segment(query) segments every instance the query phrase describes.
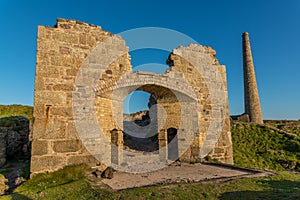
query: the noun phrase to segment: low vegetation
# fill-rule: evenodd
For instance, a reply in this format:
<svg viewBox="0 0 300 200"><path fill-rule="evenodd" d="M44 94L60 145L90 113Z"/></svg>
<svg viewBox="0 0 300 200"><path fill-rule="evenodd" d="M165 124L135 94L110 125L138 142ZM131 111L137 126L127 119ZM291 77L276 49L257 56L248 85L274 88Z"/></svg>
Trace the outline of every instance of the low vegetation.
<svg viewBox="0 0 300 200"><path fill-rule="evenodd" d="M90 199L93 195L94 190L87 181L85 175L90 169L87 165L78 165L76 166L68 166L63 169L53 173L43 174L39 174L16 189L13 194L0 198L1 199L67 199L77 199L80 197L86 199Z"/></svg>
<svg viewBox="0 0 300 200"><path fill-rule="evenodd" d="M33 116L33 108L32 106L14 105L0 105L0 118L6 117L21 116L25 117L30 120L32 120Z"/></svg>
<svg viewBox="0 0 300 200"><path fill-rule="evenodd" d="M270 128L262 125L258 125L239 122L233 122L232 127L232 134L234 157L234 161L235 165L246 167L269 170L278 171L288 170L291 171L300 171L300 136L294 135L285 134L280 132L275 129Z"/></svg>
<svg viewBox="0 0 300 200"><path fill-rule="evenodd" d="M265 124L270 125L274 127L289 133L295 134L299 136L300 138L300 119L298 120L265 120Z"/></svg>

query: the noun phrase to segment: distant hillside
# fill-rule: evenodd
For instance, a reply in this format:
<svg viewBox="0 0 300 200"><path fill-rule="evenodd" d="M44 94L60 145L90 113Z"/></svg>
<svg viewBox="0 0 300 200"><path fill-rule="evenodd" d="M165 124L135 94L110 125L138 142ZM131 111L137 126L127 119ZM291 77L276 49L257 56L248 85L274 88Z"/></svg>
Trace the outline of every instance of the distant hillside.
<svg viewBox="0 0 300 200"><path fill-rule="evenodd" d="M23 116L31 120L33 119L33 108L32 106L16 105L0 105L0 118L6 117L17 116Z"/></svg>
<svg viewBox="0 0 300 200"><path fill-rule="evenodd" d="M270 125L279 129L283 131L298 135L300 138L300 120L265 120L265 124Z"/></svg>
<svg viewBox="0 0 300 200"><path fill-rule="evenodd" d="M253 124L251 124L234 121L231 128L232 134L233 147L234 155L234 161L235 165L246 167L279 171L286 170L293 170L300 171L300 133L293 128L294 132L291 134L286 133L277 129L274 129L268 126ZM281 121L273 121L273 124L281 123L283 127L286 127L286 131L292 131ZM293 127L300 123L300 121L293 121ZM291 122L289 120L289 125Z"/></svg>
<svg viewBox="0 0 300 200"><path fill-rule="evenodd" d="M123 120L126 121L141 120L144 118L142 117L147 115L147 112L150 112L147 110L142 110L144 111L139 111L135 113L127 114L124 113L123 116Z"/></svg>

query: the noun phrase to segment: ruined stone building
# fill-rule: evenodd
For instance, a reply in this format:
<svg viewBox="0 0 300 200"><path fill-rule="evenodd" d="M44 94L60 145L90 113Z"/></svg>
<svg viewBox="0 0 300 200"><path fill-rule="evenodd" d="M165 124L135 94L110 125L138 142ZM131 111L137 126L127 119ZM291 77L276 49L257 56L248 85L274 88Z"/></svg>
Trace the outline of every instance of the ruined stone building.
<svg viewBox="0 0 300 200"><path fill-rule="evenodd" d="M127 171L142 172L147 170L143 166L157 166L163 163L169 164L178 158L183 162L191 162L200 160L207 156L229 164L233 163L225 65L220 64L215 57L216 52L212 48L194 44L184 47L179 47L171 52L167 60L169 67L164 74L157 74L146 72L133 72L128 51L124 41L118 36L104 30L100 27L73 20L58 19L54 27L39 26L38 30L34 100L34 119L32 135L32 147L31 170L32 174L48 171L53 171L70 164L85 163L94 166L105 164ZM148 125L139 126L135 123L128 123L123 120L123 101L132 91L141 90L151 94L151 99L149 114L151 121ZM152 153L137 149L124 148L125 133L132 133L131 136L144 138L156 136L157 148ZM136 166L142 166L136 170L132 169Z"/></svg>

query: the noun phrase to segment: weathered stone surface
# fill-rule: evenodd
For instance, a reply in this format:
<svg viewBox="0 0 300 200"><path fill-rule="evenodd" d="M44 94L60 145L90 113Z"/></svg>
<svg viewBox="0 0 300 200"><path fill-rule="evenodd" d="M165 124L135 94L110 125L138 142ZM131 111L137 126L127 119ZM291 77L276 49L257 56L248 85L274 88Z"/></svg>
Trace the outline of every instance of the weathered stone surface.
<svg viewBox="0 0 300 200"><path fill-rule="evenodd" d="M50 153L49 148L50 148L49 145L50 142L46 140L38 140L34 141L31 148L32 148L31 151L33 155L45 155L49 153Z"/></svg>
<svg viewBox="0 0 300 200"><path fill-rule="evenodd" d="M113 178L113 169L110 167L108 167L102 172L101 176L102 178L111 179Z"/></svg>
<svg viewBox="0 0 300 200"><path fill-rule="evenodd" d="M54 141L52 142L53 150L54 152L61 153L71 152L75 152L79 151L82 146L81 141L79 140L65 140L61 141Z"/></svg>
<svg viewBox="0 0 300 200"><path fill-rule="evenodd" d="M34 140L37 139L64 139L66 136L66 119L56 117L52 117L50 118L46 116L45 118L35 118L35 120L33 126L34 135L32 136ZM51 115L51 111L47 114Z"/></svg>
<svg viewBox="0 0 300 200"><path fill-rule="evenodd" d="M72 107L60 106L62 107L52 107L51 109L51 113L52 115L56 116L67 117L65 118L69 117L73 115L72 111Z"/></svg>
<svg viewBox="0 0 300 200"><path fill-rule="evenodd" d="M31 171L36 173L50 171L58 170L59 169L66 165L66 158L65 156L49 155L40 156L36 155L38 156L32 156L31 159L31 166L30 164Z"/></svg>
<svg viewBox="0 0 300 200"><path fill-rule="evenodd" d="M35 103L39 104L37 103L48 105L65 105L66 103L67 97L65 92L59 92L35 91L35 98L38 102Z"/></svg>
<svg viewBox="0 0 300 200"><path fill-rule="evenodd" d="M249 35L246 31L242 36L243 40L243 59L244 81L244 98L245 110L245 114L249 115L249 119L251 123L252 122L256 123L263 124L262 112L261 110L259 97L255 74L254 70L254 66L252 56L250 44Z"/></svg>
<svg viewBox="0 0 300 200"><path fill-rule="evenodd" d="M101 178L102 171L101 171L97 169L91 173L97 178Z"/></svg>
<svg viewBox="0 0 300 200"><path fill-rule="evenodd" d="M75 155L68 156L67 159L67 164L69 165L76 164L85 163L91 166L92 167L94 167L101 164L99 161L94 158L94 156L90 155L75 154Z"/></svg>
<svg viewBox="0 0 300 200"><path fill-rule="evenodd" d="M232 116L230 117L234 120L237 120L246 122L250 122L250 119L248 114L242 114L240 115Z"/></svg>
<svg viewBox="0 0 300 200"><path fill-rule="evenodd" d="M76 126L74 121L69 120L67 126L67 131L66 135L67 134L66 138L69 139L78 139L79 137L77 133Z"/></svg>

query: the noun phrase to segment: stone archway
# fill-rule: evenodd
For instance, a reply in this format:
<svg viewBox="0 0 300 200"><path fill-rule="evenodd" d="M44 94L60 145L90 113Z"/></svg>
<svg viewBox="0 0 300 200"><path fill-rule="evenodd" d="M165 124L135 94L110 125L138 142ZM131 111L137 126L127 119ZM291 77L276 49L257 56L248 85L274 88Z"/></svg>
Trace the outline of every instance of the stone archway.
<svg viewBox="0 0 300 200"><path fill-rule="evenodd" d="M148 84L144 79L143 84L134 87L125 85L121 85L114 87L113 91L98 92L95 105L100 112L97 112L99 123L101 127L115 126L114 129L119 129L134 136L139 133L143 134L142 138L148 138L153 136L151 133L157 134L158 149L150 152L154 154L158 154L161 161L166 160L174 161L178 159L178 156L185 153L187 147L177 148L188 140L186 135L191 135L190 140L193 140L193 133L195 132L192 125L198 123L198 116L196 110L191 110L197 102L185 93L168 89L163 83L153 84L151 79ZM150 93L152 98L155 98L156 103L151 105L150 112L151 123L146 126L139 126L134 123L128 125L128 123L123 123L122 111L124 98L134 90L134 89L144 91ZM167 132L174 129L168 129L171 127L177 127L176 132L182 123L186 123L186 128L179 131L179 136L176 134L176 144L171 143L172 147L168 152L169 141ZM160 75L149 73L146 75L155 77ZM182 122L182 114L185 115L184 119L188 119L190 120ZM173 147L175 145L176 152L167 154L175 147ZM178 142L177 138L181 138L182 143ZM112 111L117 107L117 112ZM112 94L114 91L117 95L115 96ZM168 79L164 81L171 83ZM110 112L103 112L104 109ZM119 159L119 163L124 161ZM185 106L181 107L183 102ZM139 72L143 77L144 74Z"/></svg>

